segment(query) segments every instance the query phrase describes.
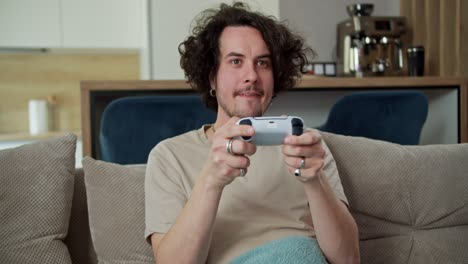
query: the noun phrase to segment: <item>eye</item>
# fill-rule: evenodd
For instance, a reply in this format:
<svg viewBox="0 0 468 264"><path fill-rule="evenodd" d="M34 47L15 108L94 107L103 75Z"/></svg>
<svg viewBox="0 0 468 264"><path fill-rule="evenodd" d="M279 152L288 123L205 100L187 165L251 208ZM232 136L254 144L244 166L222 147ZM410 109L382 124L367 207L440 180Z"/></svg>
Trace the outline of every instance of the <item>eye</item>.
<svg viewBox="0 0 468 264"><path fill-rule="evenodd" d="M234 65L239 65L241 62L241 60L237 58L235 58L231 60L230 63Z"/></svg>
<svg viewBox="0 0 468 264"><path fill-rule="evenodd" d="M257 60L257 65L263 68L269 68L270 66L270 61L268 60L259 60L258 62Z"/></svg>

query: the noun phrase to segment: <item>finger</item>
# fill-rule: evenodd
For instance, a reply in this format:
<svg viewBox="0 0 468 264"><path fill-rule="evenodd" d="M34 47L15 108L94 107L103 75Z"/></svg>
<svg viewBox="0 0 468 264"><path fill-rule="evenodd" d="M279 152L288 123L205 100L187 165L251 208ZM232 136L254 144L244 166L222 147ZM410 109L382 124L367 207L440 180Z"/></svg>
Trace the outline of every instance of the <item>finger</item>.
<svg viewBox="0 0 468 264"><path fill-rule="evenodd" d="M323 159L306 158L298 157L284 157L284 160L287 166L291 168L292 170L298 168L302 169L302 170L306 169L315 168L320 168L322 167L324 163ZM302 163L302 160L304 160L304 163ZM304 165L302 168L302 164Z"/></svg>
<svg viewBox="0 0 468 264"><path fill-rule="evenodd" d="M289 145L283 145L282 147L282 151L284 156L294 157L317 158L323 159L326 155L326 151L325 150L321 144L316 144L312 145L305 146Z"/></svg>
<svg viewBox="0 0 468 264"><path fill-rule="evenodd" d="M314 146L316 145L308 146L303 146L287 145L283 145L282 147L282 151L285 156L298 157L313 157L315 156L320 157L320 151L321 147L320 145Z"/></svg>
<svg viewBox="0 0 468 264"><path fill-rule="evenodd" d="M316 175L319 171L323 169L324 165L324 160L320 159L306 159L304 168L300 168L301 166L301 159L299 158L294 158L286 157L284 160L287 165L288 169L288 171L293 175L296 170L296 169L300 169L302 177L303 176L311 176Z"/></svg>
<svg viewBox="0 0 468 264"><path fill-rule="evenodd" d="M286 137L284 141L284 144L297 145L310 145L315 144L321 142L322 137L318 130L312 129L310 129L305 131L302 135L298 136L291 135Z"/></svg>
<svg viewBox="0 0 468 264"><path fill-rule="evenodd" d="M240 140L233 140L232 142L231 149L234 155L253 155L256 151L256 147L253 143Z"/></svg>
<svg viewBox="0 0 468 264"><path fill-rule="evenodd" d="M293 157L285 156L284 159L284 161L286 164L290 169L291 170L295 170L293 169L299 168L301 167L301 163L302 157ZM302 169L304 169L303 167Z"/></svg>
<svg viewBox="0 0 468 264"><path fill-rule="evenodd" d="M239 125L235 123L240 119L236 117L233 117L221 128L217 131L222 134L224 138L232 138L242 136L252 136L256 133L255 132L252 126L248 125Z"/></svg>
<svg viewBox="0 0 468 264"><path fill-rule="evenodd" d="M243 168L248 168L250 165L250 160L248 157L244 156L231 156L227 162L230 167L238 169Z"/></svg>
<svg viewBox="0 0 468 264"><path fill-rule="evenodd" d="M227 166L228 167L234 169L246 168L250 166L250 160L248 157L241 155L231 155L227 153L217 153L214 158L214 161L217 165L219 167Z"/></svg>
<svg viewBox="0 0 468 264"><path fill-rule="evenodd" d="M286 165L292 169L296 169L298 168L303 170L320 164L320 159L309 159L301 157L284 157L284 162L285 160ZM304 163L302 163L302 160L304 160Z"/></svg>
<svg viewBox="0 0 468 264"><path fill-rule="evenodd" d="M240 120L240 118L236 116L234 116L230 118L226 124L234 125L235 124Z"/></svg>

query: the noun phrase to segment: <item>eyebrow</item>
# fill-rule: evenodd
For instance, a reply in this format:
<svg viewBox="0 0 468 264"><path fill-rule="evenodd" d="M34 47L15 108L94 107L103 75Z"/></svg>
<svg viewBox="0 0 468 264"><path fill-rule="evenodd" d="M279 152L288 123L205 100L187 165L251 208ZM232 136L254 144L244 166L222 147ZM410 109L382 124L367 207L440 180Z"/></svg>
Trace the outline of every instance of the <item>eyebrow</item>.
<svg viewBox="0 0 468 264"><path fill-rule="evenodd" d="M225 58L232 57L244 57L246 56L240 53L235 52L232 52L228 53L225 57ZM269 54L264 54L257 56L256 55L256 59L269 58L271 59L271 55L268 53Z"/></svg>

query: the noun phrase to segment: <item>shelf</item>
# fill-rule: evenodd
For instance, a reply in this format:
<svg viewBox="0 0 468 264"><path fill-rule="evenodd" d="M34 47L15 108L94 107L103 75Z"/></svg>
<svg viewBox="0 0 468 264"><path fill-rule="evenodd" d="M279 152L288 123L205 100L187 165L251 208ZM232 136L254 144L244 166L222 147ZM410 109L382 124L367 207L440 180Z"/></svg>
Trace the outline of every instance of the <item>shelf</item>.
<svg viewBox="0 0 468 264"><path fill-rule="evenodd" d="M81 132L79 131L51 131L53 132L41 133L43 134L32 135L26 132L10 133L0 133L0 142L13 141L30 141L44 139L52 138L62 136L68 133L74 133L80 140L81 136Z"/></svg>
<svg viewBox="0 0 468 264"><path fill-rule="evenodd" d="M334 102L339 98L338 94L342 95L360 91L397 90L403 90L407 89L424 91L432 96L434 101L434 112L430 111L430 118L434 118L431 124L435 127L439 124L447 123L439 119L442 112L446 118L453 118L456 127L450 127L452 134L446 138L441 134L428 133L428 144L438 144L442 142L468 142L468 77L437 77L433 76L415 77L402 76L396 77L366 77L362 78L346 77L336 77L304 75L294 88L294 92L284 99L283 105L277 108L286 111L283 107L294 108L312 120L325 119L324 115L328 112ZM98 158L100 147L99 141L100 119L103 111L110 102L119 98L129 96L172 95L185 93L192 94L196 93L185 80L117 80L111 81L96 80L92 81L81 81L81 108L83 153L87 155ZM303 105L297 105L294 101L295 96L302 96L306 92L311 100L304 100ZM328 104L319 101L321 96L329 99ZM440 90L445 94L451 93L455 97L445 97ZM456 110L451 113L446 106ZM317 104L311 104L312 99L316 100ZM301 101L304 98L296 98Z"/></svg>

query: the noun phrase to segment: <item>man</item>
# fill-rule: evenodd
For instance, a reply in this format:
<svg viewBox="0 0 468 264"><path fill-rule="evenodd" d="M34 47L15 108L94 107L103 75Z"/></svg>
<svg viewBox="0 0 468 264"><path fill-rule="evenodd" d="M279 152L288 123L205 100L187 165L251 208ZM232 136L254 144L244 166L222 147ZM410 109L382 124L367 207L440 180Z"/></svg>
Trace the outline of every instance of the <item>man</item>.
<svg viewBox="0 0 468 264"><path fill-rule="evenodd" d="M239 136L252 136L255 132L252 127L235 123L242 117L263 115L277 92L293 86L307 60L302 38L291 33L288 29L271 18L249 11L242 3L236 3L232 6L222 4L219 10L208 10L203 13L189 38L179 46L181 64L191 85L201 92L207 106L217 111L216 123L161 142L149 155L145 187L146 197L146 235L151 244L158 263L225 263L260 246L292 236L315 237L327 260L332 263L359 263L358 237L357 227L349 211L333 158L316 130L307 130L300 136L288 136L282 146L256 146L251 143L233 139ZM293 173L298 168L301 176L295 177Z"/></svg>

